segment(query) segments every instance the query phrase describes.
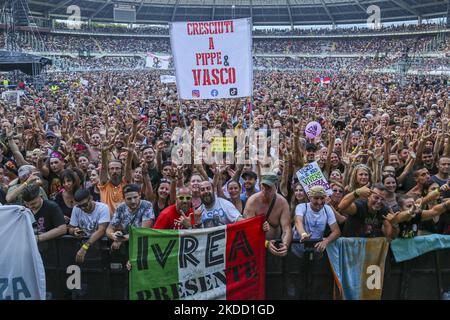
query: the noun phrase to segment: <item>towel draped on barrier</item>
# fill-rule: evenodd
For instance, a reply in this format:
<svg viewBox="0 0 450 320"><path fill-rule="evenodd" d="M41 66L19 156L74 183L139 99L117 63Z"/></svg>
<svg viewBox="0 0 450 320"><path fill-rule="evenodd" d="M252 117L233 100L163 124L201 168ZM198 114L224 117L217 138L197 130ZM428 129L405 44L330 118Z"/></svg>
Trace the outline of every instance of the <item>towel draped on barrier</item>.
<svg viewBox="0 0 450 320"><path fill-rule="evenodd" d="M394 255L396 262L400 262L412 259L431 251L442 249L450 248L450 235L432 234L428 235L422 236L417 236L413 238L405 239L396 239L391 242L391 249Z"/></svg>

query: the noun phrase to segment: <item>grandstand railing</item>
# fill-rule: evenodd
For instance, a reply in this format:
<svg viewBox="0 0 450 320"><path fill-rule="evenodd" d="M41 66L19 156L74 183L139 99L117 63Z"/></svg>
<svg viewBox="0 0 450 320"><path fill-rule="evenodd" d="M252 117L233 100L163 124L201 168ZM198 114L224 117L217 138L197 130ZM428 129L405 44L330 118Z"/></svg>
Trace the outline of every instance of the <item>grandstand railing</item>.
<svg viewBox="0 0 450 320"><path fill-rule="evenodd" d="M46 273L47 299L128 299L128 273L126 269L127 255L127 248L125 244L119 251L110 251L110 241L105 238L94 243L87 252L84 263L80 266L81 274L81 288L71 290L67 289L67 280L72 274L66 270L70 265L75 265L75 256L83 241L69 236L65 236L57 240L39 243L39 248L44 262ZM280 258L268 255L266 261L266 299L333 299L334 281L326 254L308 253L299 258L291 253L286 258ZM400 263L396 263L391 253L389 253L386 262L382 299L441 299L443 292L450 290L450 249L430 252L411 260Z"/></svg>
<svg viewBox="0 0 450 320"><path fill-rule="evenodd" d="M390 32L357 33L355 34L315 35L253 35L252 39L331 39L354 38L382 37L401 36L429 35L433 35L439 33L450 33L450 29L432 29L434 30L414 31ZM144 38L170 38L169 34L164 35L158 34L144 34L122 33L94 32L90 31L68 30L52 30L51 34L64 34L77 35L96 36L119 37Z"/></svg>

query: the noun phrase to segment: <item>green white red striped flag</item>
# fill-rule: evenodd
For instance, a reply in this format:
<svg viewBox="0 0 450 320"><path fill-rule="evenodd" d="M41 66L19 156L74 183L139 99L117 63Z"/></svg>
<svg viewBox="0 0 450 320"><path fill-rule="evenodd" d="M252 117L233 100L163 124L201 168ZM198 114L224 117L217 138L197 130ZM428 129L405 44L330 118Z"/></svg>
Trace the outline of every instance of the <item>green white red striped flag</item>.
<svg viewBox="0 0 450 320"><path fill-rule="evenodd" d="M161 230L141 228L132 228L130 238L130 260L132 267L130 274L130 300L176 300L180 299L199 300L228 299L226 300L265 299L265 249L264 245L265 237L262 228L264 215L232 224L213 228L188 230Z"/></svg>

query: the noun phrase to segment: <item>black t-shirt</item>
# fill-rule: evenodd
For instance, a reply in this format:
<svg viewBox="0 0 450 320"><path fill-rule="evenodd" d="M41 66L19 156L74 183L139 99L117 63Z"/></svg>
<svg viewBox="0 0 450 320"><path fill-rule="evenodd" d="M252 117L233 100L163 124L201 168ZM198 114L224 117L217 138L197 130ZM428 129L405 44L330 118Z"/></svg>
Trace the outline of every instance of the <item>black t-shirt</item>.
<svg viewBox="0 0 450 320"><path fill-rule="evenodd" d="M6 193L2 190L4 189L0 188L0 203L2 204L6 204Z"/></svg>
<svg viewBox="0 0 450 320"><path fill-rule="evenodd" d="M148 171L149 176L154 190L156 190L162 176L156 166L153 168L149 168Z"/></svg>
<svg viewBox="0 0 450 320"><path fill-rule="evenodd" d="M55 202L48 200L44 200L42 206L38 212L34 215L36 222L36 227L39 234L47 232L61 225L65 225L65 222L62 210L59 207Z"/></svg>
<svg viewBox="0 0 450 320"><path fill-rule="evenodd" d="M359 199L355 201L356 208L357 206L357 211L355 215L350 215L346 222L344 226L343 233L343 237L362 237L366 238L377 237L383 237L382 227L384 221L383 216L387 216L386 215L388 211L385 206L374 214L370 214L368 211L368 203L367 199Z"/></svg>
<svg viewBox="0 0 450 320"><path fill-rule="evenodd" d="M90 186L92 187L88 187L90 188L88 189L94 201L99 202L100 202L100 193L96 193L95 191L95 187L94 186Z"/></svg>
<svg viewBox="0 0 450 320"><path fill-rule="evenodd" d="M415 215L411 220L403 222L399 224L399 238L412 238L418 235L419 226L421 223L421 218L422 214L420 213Z"/></svg>
<svg viewBox="0 0 450 320"><path fill-rule="evenodd" d="M54 201L56 202L61 209L64 215L68 217L71 217L72 212L73 208L68 207L64 201L62 192L59 192L56 196Z"/></svg>
<svg viewBox="0 0 450 320"><path fill-rule="evenodd" d="M450 235L450 212L447 211L441 215L438 224L438 231L441 235L442 234Z"/></svg>
<svg viewBox="0 0 450 320"><path fill-rule="evenodd" d="M440 187L447 183L447 180L443 180L439 179L436 175L431 176L431 178L432 181L438 183L439 187ZM446 191L441 194L441 196L444 198L450 198L450 191Z"/></svg>

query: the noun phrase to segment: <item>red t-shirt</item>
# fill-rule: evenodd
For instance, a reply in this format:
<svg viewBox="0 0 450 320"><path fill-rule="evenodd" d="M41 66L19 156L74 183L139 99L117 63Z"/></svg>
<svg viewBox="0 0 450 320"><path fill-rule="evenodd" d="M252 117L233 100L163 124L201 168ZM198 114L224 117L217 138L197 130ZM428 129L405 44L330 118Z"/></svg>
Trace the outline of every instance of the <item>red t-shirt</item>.
<svg viewBox="0 0 450 320"><path fill-rule="evenodd" d="M183 225L174 222L174 220L179 218L180 216L176 209L176 204L174 204L164 209L159 215L153 227L155 229L185 229ZM187 216L191 215L191 224L194 225L195 221L192 208L190 208L186 214Z"/></svg>

